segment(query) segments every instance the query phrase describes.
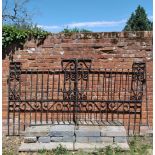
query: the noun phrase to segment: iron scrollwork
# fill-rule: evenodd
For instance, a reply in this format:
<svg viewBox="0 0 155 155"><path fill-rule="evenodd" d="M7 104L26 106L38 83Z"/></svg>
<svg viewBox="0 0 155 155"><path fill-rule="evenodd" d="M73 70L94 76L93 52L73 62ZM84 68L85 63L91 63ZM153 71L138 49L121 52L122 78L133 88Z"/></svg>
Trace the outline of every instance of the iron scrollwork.
<svg viewBox="0 0 155 155"><path fill-rule="evenodd" d="M20 90L19 91L20 87L19 89L20 86L19 85L21 73L21 63L19 62L12 62L10 63L10 67L9 80L11 84L12 82L12 85L9 85L9 100L20 100L20 96L19 92Z"/></svg>
<svg viewBox="0 0 155 155"><path fill-rule="evenodd" d="M62 69L64 72L64 82L65 84L70 81L71 82L74 84L73 87L69 88L69 90L67 90L66 85L64 85L63 94L63 99L66 100L72 100L72 101L76 99L76 95L77 97L77 99L84 100L88 99L87 98L86 94L83 92L78 92L77 84L76 86L77 81L81 80L86 81L88 80L89 72L91 68L91 60L89 59L70 59L68 60L62 60Z"/></svg>
<svg viewBox="0 0 155 155"><path fill-rule="evenodd" d="M133 100L142 100L143 92L143 86L146 81L146 64L143 62L135 62L134 64L133 62L132 70L132 74L131 89L131 95L130 99Z"/></svg>

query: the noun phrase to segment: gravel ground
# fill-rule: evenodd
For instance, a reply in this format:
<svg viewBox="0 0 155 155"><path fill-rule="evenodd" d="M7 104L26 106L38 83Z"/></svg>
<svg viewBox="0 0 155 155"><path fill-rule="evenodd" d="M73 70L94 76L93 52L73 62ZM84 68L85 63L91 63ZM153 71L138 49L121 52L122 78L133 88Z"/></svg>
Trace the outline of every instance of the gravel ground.
<svg viewBox="0 0 155 155"><path fill-rule="evenodd" d="M3 136L2 139L2 147L3 155L18 155L19 154L18 151L18 147L20 146L21 142L23 139L22 137L16 136Z"/></svg>

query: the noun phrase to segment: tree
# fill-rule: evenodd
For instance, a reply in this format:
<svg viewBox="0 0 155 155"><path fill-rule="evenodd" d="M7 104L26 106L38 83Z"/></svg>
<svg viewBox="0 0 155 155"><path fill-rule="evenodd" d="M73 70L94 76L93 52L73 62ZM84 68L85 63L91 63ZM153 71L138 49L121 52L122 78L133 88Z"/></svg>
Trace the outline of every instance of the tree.
<svg viewBox="0 0 155 155"><path fill-rule="evenodd" d="M153 27L153 23L149 20L145 11L144 8L139 5L135 11L136 12L132 13L128 21L127 22L125 28L124 26L124 31L152 31Z"/></svg>
<svg viewBox="0 0 155 155"><path fill-rule="evenodd" d="M29 13L28 9L26 7L27 3L28 5L29 0L3 0L2 11L2 19L4 24L7 23L7 24L22 25L29 23L30 23L31 19L31 15Z"/></svg>

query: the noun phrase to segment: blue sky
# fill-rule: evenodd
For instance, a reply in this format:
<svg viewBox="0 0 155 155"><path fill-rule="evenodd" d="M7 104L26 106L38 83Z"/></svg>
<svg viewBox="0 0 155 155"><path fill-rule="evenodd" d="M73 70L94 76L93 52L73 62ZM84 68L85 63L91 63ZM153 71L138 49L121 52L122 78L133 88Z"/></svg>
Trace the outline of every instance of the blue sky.
<svg viewBox="0 0 155 155"><path fill-rule="evenodd" d="M70 28L76 27L81 29L82 28L83 28L98 32L99 31L121 31L125 25L125 24L127 20L130 16L132 12L136 9L139 4L144 7L147 13L148 17L152 20L153 12L153 4L152 0L31 0L28 6L30 8L29 9L33 10L34 14L32 17L33 18L33 22L45 29L52 32L58 32L68 26Z"/></svg>

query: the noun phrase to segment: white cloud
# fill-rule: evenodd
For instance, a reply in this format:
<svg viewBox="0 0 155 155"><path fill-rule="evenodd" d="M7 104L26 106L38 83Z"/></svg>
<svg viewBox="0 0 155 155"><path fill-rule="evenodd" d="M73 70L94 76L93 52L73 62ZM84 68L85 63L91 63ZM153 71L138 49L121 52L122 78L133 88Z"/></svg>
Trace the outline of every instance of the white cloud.
<svg viewBox="0 0 155 155"><path fill-rule="evenodd" d="M79 28L88 28L103 27L109 27L118 26L124 24L125 24L126 20L124 19L125 20L113 21L102 21L86 22L78 22L72 23L61 25L49 25L51 26L43 25L39 25L37 26L47 30L54 31L58 31L63 29L67 27L70 28L76 28L74 27Z"/></svg>
<svg viewBox="0 0 155 155"><path fill-rule="evenodd" d="M96 27L100 28L104 27L108 28L109 27L120 26L125 25L125 24L127 20L128 19L121 19L123 20L113 21L101 21L85 22L77 22L71 23L60 25L38 25L38 27L40 27L46 30L51 31L57 31L57 32L62 30L67 27L70 28L76 28L74 27L79 28L98 28ZM152 21L153 20L153 16L151 15L147 17Z"/></svg>
<svg viewBox="0 0 155 155"><path fill-rule="evenodd" d="M60 29L62 27L60 26L54 25L50 26L42 25L36 25L39 27L45 29Z"/></svg>
<svg viewBox="0 0 155 155"><path fill-rule="evenodd" d="M96 27L100 27L109 26L109 27L113 26L117 26L121 24L123 24L127 21L125 20L122 20L118 21L102 21L88 22L82 22L76 23L66 24L66 26L70 27L68 28L81 27L85 27L89 28Z"/></svg>

